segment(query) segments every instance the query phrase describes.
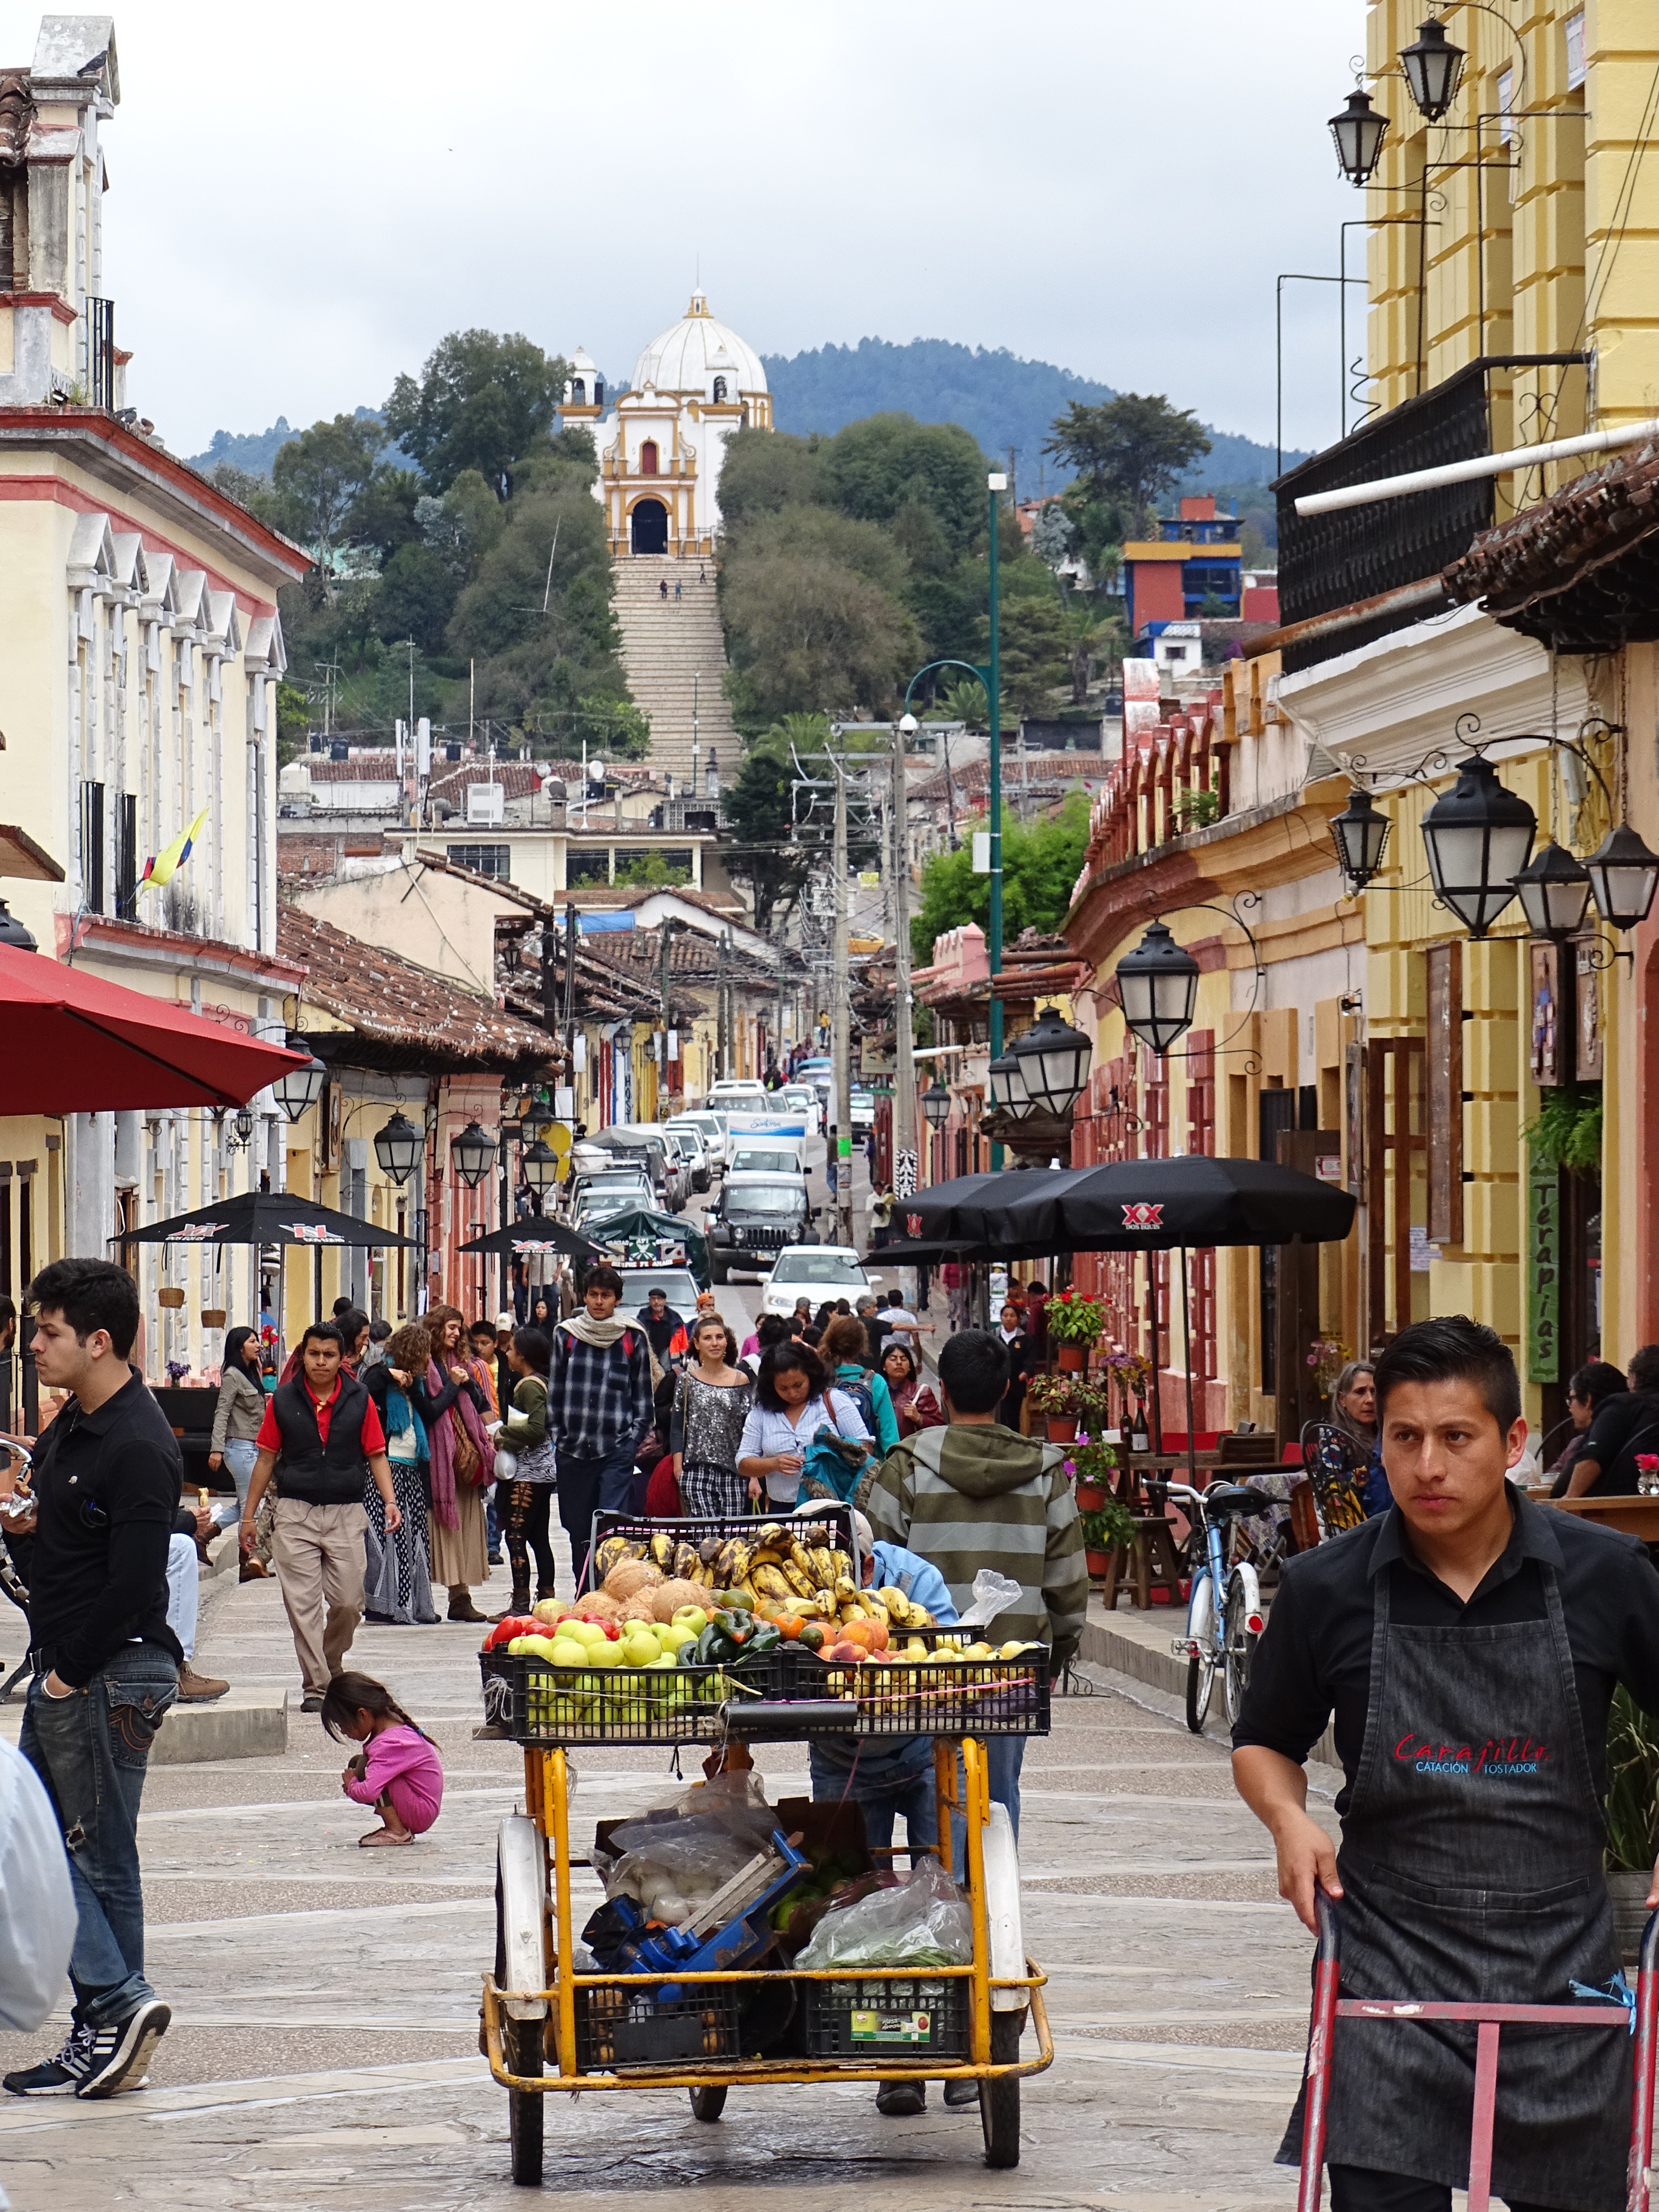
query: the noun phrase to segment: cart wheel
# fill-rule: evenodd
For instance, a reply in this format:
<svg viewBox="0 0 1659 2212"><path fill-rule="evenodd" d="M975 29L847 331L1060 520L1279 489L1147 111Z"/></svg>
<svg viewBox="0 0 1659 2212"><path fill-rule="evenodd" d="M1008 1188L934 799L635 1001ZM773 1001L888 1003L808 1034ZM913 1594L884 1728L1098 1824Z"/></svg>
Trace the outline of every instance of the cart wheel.
<svg viewBox="0 0 1659 2212"><path fill-rule="evenodd" d="M718 2122L722 2115L727 2095L726 2085L692 2088L689 2093L693 2114L698 2120L708 2123Z"/></svg>
<svg viewBox="0 0 1659 2212"><path fill-rule="evenodd" d="M980 2095L986 2164L992 2168L1012 2168L1019 2163L1020 2081L1017 2075L981 2081ZM1006 2064L1018 2063L1019 2041L1026 2015L1024 2009L992 2012L990 2057L993 2063Z"/></svg>
<svg viewBox="0 0 1659 2212"><path fill-rule="evenodd" d="M508 2091L512 2181L522 2186L540 2186L543 2181L544 2098L540 2093ZM503 2054L512 2072L525 2076L538 2076L543 2071L543 2021L537 2020L523 2021L503 2020Z"/></svg>

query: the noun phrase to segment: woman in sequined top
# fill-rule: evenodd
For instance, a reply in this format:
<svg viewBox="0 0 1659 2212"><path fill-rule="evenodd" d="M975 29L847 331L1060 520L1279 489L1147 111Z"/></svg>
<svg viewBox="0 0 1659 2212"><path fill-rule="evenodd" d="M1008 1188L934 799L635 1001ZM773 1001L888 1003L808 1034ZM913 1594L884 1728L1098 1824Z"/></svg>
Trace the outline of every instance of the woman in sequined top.
<svg viewBox="0 0 1659 2212"><path fill-rule="evenodd" d="M703 1315L696 1323L692 1345L696 1363L683 1370L674 1400L669 1435L683 1517L731 1516L748 1511L760 1485L744 1481L737 1470L738 1447L752 1401L752 1382L738 1361L738 1343L719 1315Z"/></svg>

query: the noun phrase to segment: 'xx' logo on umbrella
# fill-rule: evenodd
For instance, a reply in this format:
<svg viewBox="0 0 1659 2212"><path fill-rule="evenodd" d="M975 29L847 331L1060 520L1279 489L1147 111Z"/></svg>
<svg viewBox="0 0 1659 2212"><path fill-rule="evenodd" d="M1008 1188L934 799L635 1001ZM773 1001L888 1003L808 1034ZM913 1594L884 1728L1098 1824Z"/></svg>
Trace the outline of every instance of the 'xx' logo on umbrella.
<svg viewBox="0 0 1659 2212"><path fill-rule="evenodd" d="M913 1237L919 1237L922 1231L922 1218L919 1213L912 1212L906 1216L908 1234Z"/></svg>
<svg viewBox="0 0 1659 2212"><path fill-rule="evenodd" d="M331 1232L325 1225L298 1223L280 1224L296 1243L307 1245L328 1245L343 1243L344 1239Z"/></svg>
<svg viewBox="0 0 1659 2212"><path fill-rule="evenodd" d="M1149 1230L1162 1227L1163 1203L1139 1202L1123 1205L1124 1227L1130 1229Z"/></svg>

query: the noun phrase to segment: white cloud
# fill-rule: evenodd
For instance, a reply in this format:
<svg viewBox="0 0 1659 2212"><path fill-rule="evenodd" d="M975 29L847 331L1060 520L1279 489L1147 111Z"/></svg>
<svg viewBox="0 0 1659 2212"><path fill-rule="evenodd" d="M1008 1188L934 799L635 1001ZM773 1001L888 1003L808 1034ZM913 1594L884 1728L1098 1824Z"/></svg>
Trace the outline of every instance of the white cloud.
<svg viewBox="0 0 1659 2212"><path fill-rule="evenodd" d="M682 308L699 266L714 308L764 352L920 334L1012 349L1128 388L1162 389L1221 427L1271 438L1274 413L1273 286L1279 270L1334 270L1338 224L1362 209L1337 176L1324 120L1345 95L1364 0L729 0L717 7L493 3L471 9L334 0L200 15L170 0L130 0L115 13L124 100L109 130L106 287L117 301L118 340L136 351L130 389L177 451L196 451L218 426L246 431L374 402L450 328L521 329L552 350L583 342L614 379ZM1324 443L1335 434L1339 376L1334 287L1293 286L1286 295L1286 442ZM0 52L26 58L38 16L6 0Z"/></svg>

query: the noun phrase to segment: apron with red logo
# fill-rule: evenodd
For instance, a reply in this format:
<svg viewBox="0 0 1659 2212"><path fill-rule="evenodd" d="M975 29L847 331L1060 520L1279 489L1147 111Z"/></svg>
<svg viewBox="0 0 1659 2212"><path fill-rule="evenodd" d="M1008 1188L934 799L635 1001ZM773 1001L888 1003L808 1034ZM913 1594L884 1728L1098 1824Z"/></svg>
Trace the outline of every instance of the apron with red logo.
<svg viewBox="0 0 1659 2212"><path fill-rule="evenodd" d="M1620 1966L1603 1864L1604 1828L1584 1741L1570 1650L1553 1569L1540 1561L1548 1620L1488 1627L1414 1627L1390 1622L1389 1572L1376 1577L1370 1694L1363 1749L1340 1850L1340 1994L1346 1997L1563 2005L1575 2001L1571 1984L1603 1988ZM1623 2212L1632 2075L1631 2037L1621 2030L1504 2026L1500 2040L1492 2179L1493 2196L1567 2212ZM1477 2027L1473 2024L1370 2021L1343 2017L1334 2028L1327 2160L1467 2188ZM1281 2164L1300 2161L1304 2089L1278 2155Z"/></svg>

